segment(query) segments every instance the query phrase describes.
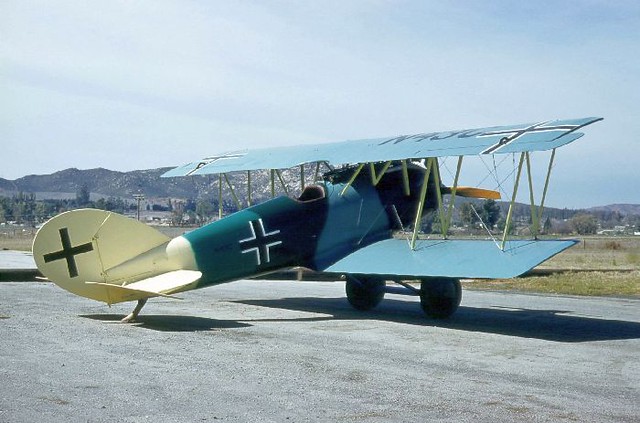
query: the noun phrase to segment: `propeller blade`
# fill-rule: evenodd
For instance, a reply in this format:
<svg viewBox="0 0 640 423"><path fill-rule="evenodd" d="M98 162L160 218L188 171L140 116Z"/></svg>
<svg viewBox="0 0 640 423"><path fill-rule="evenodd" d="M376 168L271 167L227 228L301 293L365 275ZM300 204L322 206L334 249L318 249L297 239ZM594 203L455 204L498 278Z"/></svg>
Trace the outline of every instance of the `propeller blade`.
<svg viewBox="0 0 640 423"><path fill-rule="evenodd" d="M492 190L485 189L473 187L457 187L456 191L456 195L461 197L478 198L498 200L501 198L500 192ZM443 187L442 192L444 194L451 194L453 188L449 187Z"/></svg>

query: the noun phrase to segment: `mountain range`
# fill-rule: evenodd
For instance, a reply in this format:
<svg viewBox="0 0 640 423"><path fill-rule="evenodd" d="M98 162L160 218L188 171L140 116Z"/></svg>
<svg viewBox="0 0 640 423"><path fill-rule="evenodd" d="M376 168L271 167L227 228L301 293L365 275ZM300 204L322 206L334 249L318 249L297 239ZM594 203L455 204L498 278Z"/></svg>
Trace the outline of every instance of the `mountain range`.
<svg viewBox="0 0 640 423"><path fill-rule="evenodd" d="M35 193L37 199L51 199L74 198L79 190L84 186L90 191L92 199L104 197L119 197L125 199L132 199L133 194L142 193L148 199L185 199L218 198L218 175L175 178L161 178L162 174L171 168L163 168L122 172L100 168L84 170L71 168L46 175L29 175L14 180L0 179L0 196L10 197L20 192L27 193ZM252 196L256 202L271 196L269 173L265 171L256 171L251 173L252 185ZM588 208L586 211L602 213L615 212L625 215L640 215L640 204L612 204ZM235 187L236 193L242 201L246 196L246 186L247 174L242 171L229 175L230 182ZM299 169L293 169L282 172L289 192L294 194L299 191ZM310 166L306 170L305 178L308 184L314 178L314 169ZM225 183L223 189L228 193L228 188Z"/></svg>
<svg viewBox="0 0 640 423"><path fill-rule="evenodd" d="M125 199L132 199L133 194L143 193L147 199L183 199L218 198L218 175L174 178L162 178L161 175L171 168L163 168L122 172L100 168L84 170L71 168L46 175L29 175L14 180L0 179L0 196L9 197L18 193L34 193L38 200L74 198L82 187L86 187L91 194L91 198L118 197ZM268 171L255 171L251 173L252 187L252 197L257 200L264 196L271 196L269 176ZM244 171L227 175L240 199L246 198L247 175ZM295 194L299 189L299 170L284 170L282 174L289 192ZM310 167L306 170L305 179L310 182L314 176L314 170ZM223 189L228 192L227 184L223 183ZM281 190L279 182L276 186Z"/></svg>

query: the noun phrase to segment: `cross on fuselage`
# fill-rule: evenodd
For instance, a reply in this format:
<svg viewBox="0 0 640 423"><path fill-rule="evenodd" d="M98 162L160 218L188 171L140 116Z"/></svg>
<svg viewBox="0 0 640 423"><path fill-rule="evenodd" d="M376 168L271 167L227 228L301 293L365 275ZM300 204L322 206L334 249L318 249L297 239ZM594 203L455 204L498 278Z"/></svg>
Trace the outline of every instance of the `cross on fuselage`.
<svg viewBox="0 0 640 423"><path fill-rule="evenodd" d="M271 261L270 254L270 248L283 243L281 240L276 240L272 237L280 233L280 230L265 232L264 224L261 218L256 221L250 221L249 225L252 235L251 237L239 241L241 248L242 248L241 253L255 252L258 266L262 264L264 257L264 262L268 263Z"/></svg>
<svg viewBox="0 0 640 423"><path fill-rule="evenodd" d="M46 254L43 257L45 263L65 259L67 263L68 271L71 278L78 277L78 272L75 257L76 255L92 251L93 247L91 242L72 247L68 231L68 228L60 228L59 232L62 245L62 250Z"/></svg>

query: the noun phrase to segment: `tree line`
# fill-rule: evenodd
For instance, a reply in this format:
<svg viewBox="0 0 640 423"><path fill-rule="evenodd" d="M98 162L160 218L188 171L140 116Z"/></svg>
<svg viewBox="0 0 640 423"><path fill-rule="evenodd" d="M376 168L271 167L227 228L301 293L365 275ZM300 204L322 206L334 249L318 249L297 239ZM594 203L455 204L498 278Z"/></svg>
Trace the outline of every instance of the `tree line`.
<svg viewBox="0 0 640 423"><path fill-rule="evenodd" d="M118 197L99 198L91 201L89 189L83 184L77 191L75 198L37 200L35 194L21 192L11 197L0 197L0 223L11 222L35 226L64 211L80 208L94 208L121 213L135 213L137 206L136 202ZM583 235L594 234L601 230L611 230L624 227L627 232L640 232L640 215L627 215L614 211L603 211L589 212L565 209L547 209L538 228L538 233L563 235L576 234ZM489 231L503 231L506 224L506 203L500 203L489 199L484 201L476 200L461 202L456 206L452 221L454 229L470 233L480 233ZM169 212L172 224L177 226L188 225L201 225L218 218L219 209L217 199L204 199L168 200L166 205L155 204L146 206L147 210ZM526 235L532 226L530 207L522 204L516 204L509 233ZM425 233L439 233L441 229L439 212L432 212L423 219L421 230ZM227 215L237 211L236 203L226 200L223 204L223 214Z"/></svg>
<svg viewBox="0 0 640 423"><path fill-rule="evenodd" d="M101 198L95 201L90 200L90 195L87 186L83 185L76 194L75 198L65 199L49 199L37 200L35 193L26 193L20 192L10 197L0 197L0 223L13 222L17 224L37 225L56 215L65 211L81 208L96 208L115 212L123 214L126 212L136 209L136 204L128 202L121 198L117 197Z"/></svg>

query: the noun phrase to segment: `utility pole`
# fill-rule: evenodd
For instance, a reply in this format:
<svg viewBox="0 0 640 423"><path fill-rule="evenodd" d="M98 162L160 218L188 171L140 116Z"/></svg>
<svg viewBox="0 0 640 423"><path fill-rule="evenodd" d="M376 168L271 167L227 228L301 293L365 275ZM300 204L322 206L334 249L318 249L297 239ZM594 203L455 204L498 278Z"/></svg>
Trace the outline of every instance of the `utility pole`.
<svg viewBox="0 0 640 423"><path fill-rule="evenodd" d="M133 198L136 199L137 203L137 219L139 222L140 218L140 207L141 201L145 199L145 198L144 194L140 193L136 193L138 194L133 194Z"/></svg>

